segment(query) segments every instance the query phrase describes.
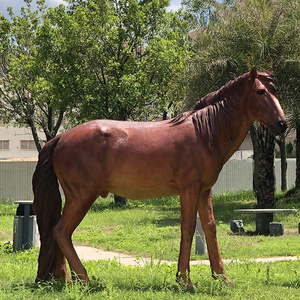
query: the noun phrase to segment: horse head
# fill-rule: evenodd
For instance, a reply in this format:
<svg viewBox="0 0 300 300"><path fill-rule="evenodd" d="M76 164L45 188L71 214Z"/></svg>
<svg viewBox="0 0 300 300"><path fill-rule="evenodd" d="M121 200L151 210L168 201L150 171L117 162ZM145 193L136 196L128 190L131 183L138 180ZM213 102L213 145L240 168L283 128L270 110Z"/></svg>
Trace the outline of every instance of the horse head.
<svg viewBox="0 0 300 300"><path fill-rule="evenodd" d="M255 66L253 66L249 74L250 76L251 88L249 95L248 106L247 110L250 118L257 121L266 126L276 135L281 134L285 132L287 128L287 124L285 115L282 109L277 97L277 92L272 77L272 67L266 73L262 72L257 72Z"/></svg>

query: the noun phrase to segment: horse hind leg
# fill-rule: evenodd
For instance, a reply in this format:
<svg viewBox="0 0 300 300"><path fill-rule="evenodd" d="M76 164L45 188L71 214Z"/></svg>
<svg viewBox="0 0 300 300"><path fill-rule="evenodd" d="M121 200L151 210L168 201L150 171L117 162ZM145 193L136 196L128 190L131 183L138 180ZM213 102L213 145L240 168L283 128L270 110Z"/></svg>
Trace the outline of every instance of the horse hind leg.
<svg viewBox="0 0 300 300"><path fill-rule="evenodd" d="M89 279L86 270L82 264L77 254L72 242L72 235L77 226L78 226L84 217L94 201L88 201L89 205L86 204L86 202L78 199L68 199L66 196L66 200L62 215L54 229L54 235L57 242L60 248L67 260L69 264L72 274L72 279L79 279L88 285Z"/></svg>

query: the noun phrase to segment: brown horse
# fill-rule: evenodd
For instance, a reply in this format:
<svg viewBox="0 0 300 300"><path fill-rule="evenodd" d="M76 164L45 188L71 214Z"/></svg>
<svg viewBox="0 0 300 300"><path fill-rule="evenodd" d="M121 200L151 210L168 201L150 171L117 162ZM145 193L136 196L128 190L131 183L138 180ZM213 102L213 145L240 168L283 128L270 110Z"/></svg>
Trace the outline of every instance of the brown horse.
<svg viewBox="0 0 300 300"><path fill-rule="evenodd" d="M107 120L97 120L85 123L67 131L47 143L40 153L36 170L33 176L34 208L37 218L41 241L37 281L48 279L52 277L70 280L67 274L65 258L68 260L73 276L77 276L85 282L89 282L86 270L81 263L72 243L71 236L97 197L107 197L109 192L132 199L145 199L179 194L181 203L181 239L177 279L186 289L195 290L189 278L189 265L191 246L198 211L206 239L213 278L222 275L228 281L220 255L216 235L216 226L213 213L211 189L218 177L223 165L237 149L244 139L254 120L266 125L277 135L286 131L286 119L277 98L276 91L271 75L271 69L266 73L257 73L254 66L251 71L235 79L216 92L206 96L197 103L194 110L182 114L171 120L152 122L126 122ZM57 178L65 194L65 204L61 215L61 200Z"/></svg>

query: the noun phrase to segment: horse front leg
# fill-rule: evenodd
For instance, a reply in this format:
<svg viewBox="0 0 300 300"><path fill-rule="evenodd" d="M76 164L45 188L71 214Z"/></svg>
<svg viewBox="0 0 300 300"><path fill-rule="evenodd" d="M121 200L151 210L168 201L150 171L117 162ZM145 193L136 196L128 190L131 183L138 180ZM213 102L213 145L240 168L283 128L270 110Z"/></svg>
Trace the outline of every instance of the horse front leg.
<svg viewBox="0 0 300 300"><path fill-rule="evenodd" d="M199 186L191 186L186 188L180 193L181 211L181 234L180 251L178 263L178 271L176 276L177 282L181 285L182 289L192 292L196 291L190 279L190 258L191 246L194 234L196 223L196 219L198 203L199 195Z"/></svg>
<svg viewBox="0 0 300 300"><path fill-rule="evenodd" d="M216 224L213 212L212 199L212 193L210 189L201 193L198 207L198 211L201 222L202 227L205 234L210 263L211 266L212 276L215 279L222 276L226 282L230 282L226 273L224 267L220 254L217 240L216 231Z"/></svg>

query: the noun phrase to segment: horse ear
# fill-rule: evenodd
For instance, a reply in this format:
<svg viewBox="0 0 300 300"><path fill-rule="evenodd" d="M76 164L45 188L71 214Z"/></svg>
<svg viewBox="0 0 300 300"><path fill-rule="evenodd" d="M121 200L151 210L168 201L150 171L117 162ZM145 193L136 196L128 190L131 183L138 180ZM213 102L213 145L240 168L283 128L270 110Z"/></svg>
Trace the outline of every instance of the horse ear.
<svg viewBox="0 0 300 300"><path fill-rule="evenodd" d="M272 76L273 72L273 68L271 66L267 72L268 75L271 76Z"/></svg>
<svg viewBox="0 0 300 300"><path fill-rule="evenodd" d="M253 66L250 72L251 77L254 82L257 77L257 73L256 68L257 67Z"/></svg>

